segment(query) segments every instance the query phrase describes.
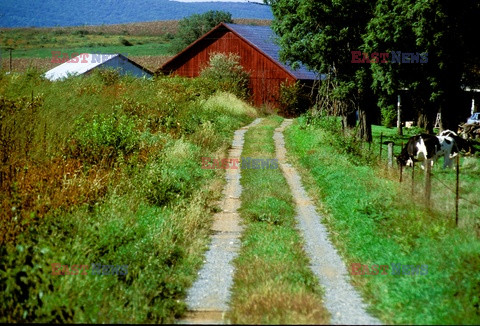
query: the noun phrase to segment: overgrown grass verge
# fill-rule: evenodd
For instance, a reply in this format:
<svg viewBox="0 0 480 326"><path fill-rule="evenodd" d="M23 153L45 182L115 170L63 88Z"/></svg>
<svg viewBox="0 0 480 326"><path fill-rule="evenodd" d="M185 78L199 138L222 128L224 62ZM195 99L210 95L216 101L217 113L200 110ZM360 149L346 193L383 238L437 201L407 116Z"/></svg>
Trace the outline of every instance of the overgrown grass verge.
<svg viewBox="0 0 480 326"><path fill-rule="evenodd" d="M236 270L229 317L233 323L262 324L327 324L330 318L322 303L322 291L317 280L309 268L309 262L302 248L302 241L295 227L295 207L287 184L280 169L242 169L241 174L242 193L240 213L246 225L246 229L242 237L242 248L238 257L235 261ZM278 117L265 118L260 125L251 128L246 134L242 157L261 158L275 158L275 150L273 139L274 128L278 126L282 119Z"/></svg>
<svg viewBox="0 0 480 326"><path fill-rule="evenodd" d="M384 170L376 164L370 166L368 156L358 154L358 146L352 145L351 151L340 134L329 132L333 129L330 122L320 120L311 125L304 116L285 132L287 150L301 174L304 184L323 212L332 239L346 260L353 282L363 293L371 305L372 312L387 323L414 324L478 324L480 320L480 243L471 232L455 228L451 218L426 208L421 201L409 194L398 182L384 176ZM355 274L352 268L353 263L368 266ZM378 265L388 265L386 276L379 272ZM427 266L427 272L418 272L418 266ZM402 266L399 273L398 265Z"/></svg>
<svg viewBox="0 0 480 326"><path fill-rule="evenodd" d="M161 78L151 81L119 76L106 70L84 78L74 78L54 83L44 80L35 70L24 74L0 75L0 134L2 141L0 149L0 244L0 322L127 323L170 323L186 309L182 300L195 277L206 248L215 201L220 196L224 177L221 170L206 170L201 168L201 156L223 157L231 142L233 131L252 121L257 114L254 110L229 94L219 93L205 80L177 78ZM108 269L94 272L92 264L106 266L126 266L128 272L118 273ZM73 265L87 265L85 276ZM51 264L63 265L60 269Z"/></svg>
<svg viewBox="0 0 480 326"><path fill-rule="evenodd" d="M479 176L480 166L480 148L478 143L472 143L476 150L476 154L460 154L459 169L460 186L459 191L460 198L459 203L459 226L464 229L476 233L480 238L480 206L477 202L480 195L480 189L477 185L480 180ZM443 156L435 164L432 169L432 193L431 197L432 209L437 216L441 216L446 219L454 223L455 219L455 198L456 174L454 170L447 168L443 170ZM372 151L378 155L380 139L384 142L394 142L394 155L400 154L402 145L407 143L408 138L421 132L420 128L405 128L403 137L398 135L396 128L388 128L380 126L372 126L373 140L373 144ZM418 163L413 171L410 167L403 169L402 179L405 192L411 192L413 187L413 192L417 194L420 199L425 190L425 172L420 167ZM387 161L387 146L383 145L381 166L385 166L384 175L392 179L399 180L399 168L394 161L394 169L386 169ZM453 158L453 165L454 167L456 158ZM414 185L412 188L412 175ZM383 134L382 139L379 134Z"/></svg>

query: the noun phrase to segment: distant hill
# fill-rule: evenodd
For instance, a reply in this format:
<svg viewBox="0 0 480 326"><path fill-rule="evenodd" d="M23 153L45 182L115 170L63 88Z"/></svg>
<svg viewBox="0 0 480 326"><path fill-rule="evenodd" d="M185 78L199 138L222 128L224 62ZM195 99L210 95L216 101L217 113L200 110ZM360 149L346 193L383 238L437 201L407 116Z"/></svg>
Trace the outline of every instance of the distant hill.
<svg viewBox="0 0 480 326"><path fill-rule="evenodd" d="M207 2L189 3L165 0L81 0L69 1L47 0L38 1L34 0L0 0L0 27L44 27L90 25L115 24L161 20L177 20L195 13L202 13L209 10L221 10L230 12L234 18L272 19L273 15L269 6L253 3L219 2Z"/></svg>

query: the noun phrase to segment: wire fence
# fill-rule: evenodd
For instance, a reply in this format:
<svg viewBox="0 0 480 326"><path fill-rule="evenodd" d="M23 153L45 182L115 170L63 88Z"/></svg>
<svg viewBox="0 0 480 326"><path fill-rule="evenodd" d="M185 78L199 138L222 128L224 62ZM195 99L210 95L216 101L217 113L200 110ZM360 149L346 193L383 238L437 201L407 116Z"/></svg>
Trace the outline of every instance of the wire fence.
<svg viewBox="0 0 480 326"><path fill-rule="evenodd" d="M460 164L461 158L466 159L466 157L459 154L455 157L455 178L452 178L452 174L447 172L439 172L439 170L432 170L432 160L426 160L423 165L423 172L420 172L416 169L415 164L411 167L410 180L407 180L405 167L395 164L395 146L398 152L402 150L403 146L395 145L394 141L384 141L384 137L381 133L378 147L380 164L386 166L394 174L398 173L397 179L401 184L410 181L411 192L412 196L418 195L422 191L427 207L431 207L436 203L431 201L434 196L437 203L439 198L443 199L445 207L455 206L455 222L458 227L460 217L466 219L473 218L474 223L477 223L477 228L480 228L480 205L466 196L475 196L475 192L469 192L461 187L462 175L470 181L464 180L464 184L472 185L475 190L474 180L472 178L472 173L464 173ZM480 167L480 162L474 163ZM432 179L435 183L432 189ZM449 193L454 199L449 199ZM421 191L418 190L420 183Z"/></svg>

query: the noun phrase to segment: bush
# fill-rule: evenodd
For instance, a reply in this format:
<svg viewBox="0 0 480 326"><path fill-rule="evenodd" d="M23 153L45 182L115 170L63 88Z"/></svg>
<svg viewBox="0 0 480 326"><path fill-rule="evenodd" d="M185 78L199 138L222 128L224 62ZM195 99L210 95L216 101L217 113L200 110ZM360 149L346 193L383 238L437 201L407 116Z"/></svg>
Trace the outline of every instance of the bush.
<svg viewBox="0 0 480 326"><path fill-rule="evenodd" d="M124 38L120 38L120 43L125 46L133 46L133 44L131 42Z"/></svg>
<svg viewBox="0 0 480 326"><path fill-rule="evenodd" d="M135 123L133 119L123 114L119 115L113 113L109 115L102 114L96 115L89 121L83 118L77 121L74 133L70 142L74 147L70 149L74 157L79 157L91 163L97 163L103 159L108 158L113 159L120 153L127 155L131 153L138 148L139 139L139 135L135 128Z"/></svg>
<svg viewBox="0 0 480 326"><path fill-rule="evenodd" d="M233 94L242 99L246 100L250 98L249 83L250 76L239 63L240 59L239 55L232 53L226 54L218 53L211 54L208 66L200 72L200 76L206 79L208 79L214 82L217 90L233 93Z"/></svg>
<svg viewBox="0 0 480 326"><path fill-rule="evenodd" d="M110 86L115 84L119 82L120 78L120 74L118 70L109 68L110 69L96 69L95 72L96 76L100 79L105 86Z"/></svg>
<svg viewBox="0 0 480 326"><path fill-rule="evenodd" d="M81 30L76 30L72 32L72 35L77 35L81 37L85 37L84 36L89 34L89 31L80 29Z"/></svg>
<svg viewBox="0 0 480 326"><path fill-rule="evenodd" d="M304 90L298 81L292 84L285 82L281 84L280 89L280 96L279 100L280 106L281 111L288 116L295 116L306 111L313 104L310 97L306 94Z"/></svg>
<svg viewBox="0 0 480 326"><path fill-rule="evenodd" d="M4 163L0 168L0 226L0 322L108 323L137 322L172 323L186 308L183 300L186 289L195 279L207 241L212 212L221 194L221 183L211 179L222 171L201 169L201 157L224 152L230 144L233 131L250 122L256 112L231 96L218 94L209 100L215 89L204 80L176 77L159 78L152 81L119 76L113 87L107 85L111 77L115 80L118 75L98 72L84 78L72 78L53 83L40 78L34 73L0 75L0 139L0 160ZM101 263L111 265L129 265L126 277L73 276L69 277L52 276L50 264L58 262L69 265Z"/></svg>
<svg viewBox="0 0 480 326"><path fill-rule="evenodd" d="M169 141L166 145L158 159L147 166L145 173L141 175L139 181L144 195L150 204L158 206L163 206L177 201L177 199L182 199L190 197L194 190L201 188L201 183L204 178L205 173L209 173L208 170L201 169L200 163L200 148L182 139L174 141Z"/></svg>

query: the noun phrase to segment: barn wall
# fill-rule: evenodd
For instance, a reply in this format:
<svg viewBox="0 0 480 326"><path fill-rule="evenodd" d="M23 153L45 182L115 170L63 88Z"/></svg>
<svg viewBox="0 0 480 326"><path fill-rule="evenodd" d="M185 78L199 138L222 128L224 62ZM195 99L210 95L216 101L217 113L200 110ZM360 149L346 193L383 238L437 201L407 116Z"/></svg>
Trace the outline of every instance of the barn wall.
<svg viewBox="0 0 480 326"><path fill-rule="evenodd" d="M235 53L241 56L240 63L251 75L250 85L253 95L252 99L255 106L260 106L268 103L278 107L278 100L280 84L286 80L292 82L296 80L293 77L267 57L243 40L230 31L223 29L211 35L206 40L202 40L176 60L178 66L167 67L175 74L190 77L195 77L199 75L201 69L207 65L210 54L215 52L228 53Z"/></svg>

